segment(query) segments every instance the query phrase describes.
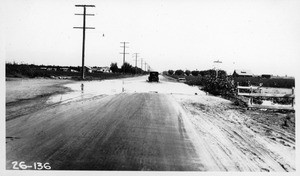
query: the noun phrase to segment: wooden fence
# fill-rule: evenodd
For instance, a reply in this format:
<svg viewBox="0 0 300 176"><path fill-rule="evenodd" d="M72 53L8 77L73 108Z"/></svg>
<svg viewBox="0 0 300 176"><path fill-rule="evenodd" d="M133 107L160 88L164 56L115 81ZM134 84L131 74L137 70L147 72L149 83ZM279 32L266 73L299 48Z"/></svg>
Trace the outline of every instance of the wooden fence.
<svg viewBox="0 0 300 176"><path fill-rule="evenodd" d="M251 86L239 86L238 84L237 89L237 94L241 96L244 96L249 97L248 106L250 108L272 109L279 109L294 110L294 101L295 99L294 88L289 89L285 88L271 88L267 87ZM268 105L260 104L262 105L257 104L253 104L253 98L255 97L260 97L279 98L292 98L292 102L291 105L286 105L272 104ZM241 90L244 90L244 92L241 92Z"/></svg>

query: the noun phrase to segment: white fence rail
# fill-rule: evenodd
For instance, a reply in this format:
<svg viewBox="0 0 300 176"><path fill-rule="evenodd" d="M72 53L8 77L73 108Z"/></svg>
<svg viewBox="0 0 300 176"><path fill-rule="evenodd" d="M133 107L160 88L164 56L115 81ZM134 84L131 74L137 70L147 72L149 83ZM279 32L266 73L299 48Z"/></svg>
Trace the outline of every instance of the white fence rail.
<svg viewBox="0 0 300 176"><path fill-rule="evenodd" d="M281 109L294 110L294 104L295 97L294 88L290 89L286 88L271 88L267 87L251 86L239 86L238 84L237 89L237 94L241 96L251 97L249 99L248 105L250 108L254 108L273 109ZM280 98L292 98L292 102L291 105L283 105L271 103L272 104L260 104L262 105L257 104L253 104L253 97L261 97ZM241 92L241 90L248 90L248 92Z"/></svg>

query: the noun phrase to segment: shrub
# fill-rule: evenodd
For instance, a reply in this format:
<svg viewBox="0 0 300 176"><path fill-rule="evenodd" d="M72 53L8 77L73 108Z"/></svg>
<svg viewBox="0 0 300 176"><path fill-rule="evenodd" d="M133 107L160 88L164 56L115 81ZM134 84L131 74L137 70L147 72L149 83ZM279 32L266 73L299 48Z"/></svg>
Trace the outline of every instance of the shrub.
<svg viewBox="0 0 300 176"><path fill-rule="evenodd" d="M287 105L292 104L293 100L292 98L273 98L273 102L277 104Z"/></svg>
<svg viewBox="0 0 300 176"><path fill-rule="evenodd" d="M184 71L182 70L176 70L175 73L175 75L179 75L177 76L182 75L184 74Z"/></svg>
<svg viewBox="0 0 300 176"><path fill-rule="evenodd" d="M198 76L199 75L199 71L195 70L190 73L194 76Z"/></svg>
<svg viewBox="0 0 300 176"><path fill-rule="evenodd" d="M117 63L111 63L110 68L114 74L115 73L119 71L119 69Z"/></svg>
<svg viewBox="0 0 300 176"><path fill-rule="evenodd" d="M185 72L186 76L188 76L192 73L191 72L190 70L186 70Z"/></svg>
<svg viewBox="0 0 300 176"><path fill-rule="evenodd" d="M230 77L219 75L221 76L216 78L215 76L206 75L203 80L204 87L203 89L211 94L216 95L221 95L227 97L234 97L236 93L236 87L235 87L233 79Z"/></svg>
<svg viewBox="0 0 300 176"><path fill-rule="evenodd" d="M168 74L171 75L175 74L174 73L174 71L172 70L168 70Z"/></svg>
<svg viewBox="0 0 300 176"><path fill-rule="evenodd" d="M255 86L259 86L260 83L262 83L263 87L269 87L286 88L290 88L295 87L295 79L289 78L272 78L268 79L259 77L235 77L234 79L236 83L238 82L240 86L247 86L251 85Z"/></svg>
<svg viewBox="0 0 300 176"><path fill-rule="evenodd" d="M200 76L186 76L186 84L191 85L203 86L203 81L202 76L198 75Z"/></svg>
<svg viewBox="0 0 300 176"><path fill-rule="evenodd" d="M261 97L253 97L253 103L255 104L259 104L260 106L263 102Z"/></svg>

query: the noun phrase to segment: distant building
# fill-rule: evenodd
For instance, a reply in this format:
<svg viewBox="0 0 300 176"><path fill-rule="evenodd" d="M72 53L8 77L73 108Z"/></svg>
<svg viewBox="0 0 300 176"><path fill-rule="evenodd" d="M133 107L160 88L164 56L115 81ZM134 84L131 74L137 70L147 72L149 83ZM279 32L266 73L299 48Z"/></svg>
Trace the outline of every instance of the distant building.
<svg viewBox="0 0 300 176"><path fill-rule="evenodd" d="M71 69L70 68L70 72L79 72L77 70Z"/></svg>
<svg viewBox="0 0 300 176"><path fill-rule="evenodd" d="M105 73L107 73L111 72L110 67L100 67L100 70Z"/></svg>
<svg viewBox="0 0 300 176"><path fill-rule="evenodd" d="M69 68L62 67L64 68L60 68L61 70L66 72L69 71Z"/></svg>
<svg viewBox="0 0 300 176"><path fill-rule="evenodd" d="M111 72L110 67L92 67L91 69L93 73L110 73Z"/></svg>
<svg viewBox="0 0 300 176"><path fill-rule="evenodd" d="M93 72L93 67L85 66L85 71L91 73Z"/></svg>
<svg viewBox="0 0 300 176"><path fill-rule="evenodd" d="M264 78L270 79L272 76L271 74L262 74L261 77Z"/></svg>
<svg viewBox="0 0 300 176"><path fill-rule="evenodd" d="M234 70L234 71L232 75L234 77L253 77L253 73L249 70Z"/></svg>
<svg viewBox="0 0 300 176"><path fill-rule="evenodd" d="M49 71L57 71L57 68L49 67L46 69Z"/></svg>

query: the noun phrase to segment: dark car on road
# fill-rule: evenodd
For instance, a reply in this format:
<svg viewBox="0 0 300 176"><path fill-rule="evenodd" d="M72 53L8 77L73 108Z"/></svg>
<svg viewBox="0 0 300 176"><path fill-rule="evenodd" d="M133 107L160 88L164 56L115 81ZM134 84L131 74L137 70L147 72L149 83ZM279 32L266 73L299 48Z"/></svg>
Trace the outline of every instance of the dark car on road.
<svg viewBox="0 0 300 176"><path fill-rule="evenodd" d="M150 82L155 82L153 81L158 82L159 82L159 76L158 78L159 73L157 72L152 71L151 73L150 71L150 74L148 78L149 83Z"/></svg>

